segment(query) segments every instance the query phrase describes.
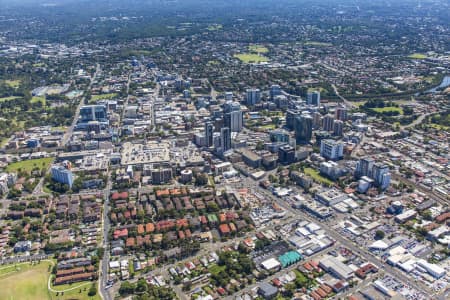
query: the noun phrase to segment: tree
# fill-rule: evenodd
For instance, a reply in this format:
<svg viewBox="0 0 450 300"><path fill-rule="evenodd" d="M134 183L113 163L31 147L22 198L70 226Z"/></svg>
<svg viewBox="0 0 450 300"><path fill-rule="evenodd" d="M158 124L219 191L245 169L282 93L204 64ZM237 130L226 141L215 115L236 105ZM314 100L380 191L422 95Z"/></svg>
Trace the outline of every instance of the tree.
<svg viewBox="0 0 450 300"><path fill-rule="evenodd" d="M88 292L88 296L91 297L95 296L97 293L97 289L95 284L92 284Z"/></svg>
<svg viewBox="0 0 450 300"><path fill-rule="evenodd" d="M136 289L135 288L136 293L143 293L147 291L148 289L148 285L145 279L142 278L138 280L137 284Z"/></svg>
<svg viewBox="0 0 450 300"><path fill-rule="evenodd" d="M208 182L208 176L204 173L200 173L196 175L196 182L195 180L196 185L200 185L202 186L207 184Z"/></svg>
<svg viewBox="0 0 450 300"><path fill-rule="evenodd" d="M376 240L380 240L384 238L385 236L385 232L381 230L377 230L375 234L375 238Z"/></svg>
<svg viewBox="0 0 450 300"><path fill-rule="evenodd" d="M259 151L259 150L263 150L264 148L264 143L262 142L258 142L255 147L255 149Z"/></svg>
<svg viewBox="0 0 450 300"><path fill-rule="evenodd" d="M430 210L427 210L423 212L422 215L423 219L428 220L426 221L431 221L432 219L432 214Z"/></svg>
<svg viewBox="0 0 450 300"><path fill-rule="evenodd" d="M135 285L127 281L123 281L119 289L119 293L121 296L133 294L134 293Z"/></svg>

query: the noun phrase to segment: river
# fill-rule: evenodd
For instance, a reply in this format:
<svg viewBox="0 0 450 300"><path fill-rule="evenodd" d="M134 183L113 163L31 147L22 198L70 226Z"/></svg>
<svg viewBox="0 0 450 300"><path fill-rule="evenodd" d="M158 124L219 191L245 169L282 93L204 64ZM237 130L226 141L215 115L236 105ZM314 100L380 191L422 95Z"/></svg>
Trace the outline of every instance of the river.
<svg viewBox="0 0 450 300"><path fill-rule="evenodd" d="M426 91L425 93L435 93L439 90L437 89L445 88L449 86L450 86L450 76L445 76L442 81L440 85Z"/></svg>

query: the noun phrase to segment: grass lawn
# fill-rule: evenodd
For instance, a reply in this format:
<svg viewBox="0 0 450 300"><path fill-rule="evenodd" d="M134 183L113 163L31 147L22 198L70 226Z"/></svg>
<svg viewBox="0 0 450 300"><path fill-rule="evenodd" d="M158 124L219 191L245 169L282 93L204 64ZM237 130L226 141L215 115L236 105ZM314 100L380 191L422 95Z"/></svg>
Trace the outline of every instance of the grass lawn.
<svg viewBox="0 0 450 300"><path fill-rule="evenodd" d="M4 139L0 139L0 148L5 147L9 140L9 138L2 138Z"/></svg>
<svg viewBox="0 0 450 300"><path fill-rule="evenodd" d="M224 27L220 24L212 24L214 25L209 25L207 28L207 30L212 31L216 31L221 29Z"/></svg>
<svg viewBox="0 0 450 300"><path fill-rule="evenodd" d="M428 57L424 54L420 53L414 53L410 55L409 54L408 58L415 59L425 59Z"/></svg>
<svg viewBox="0 0 450 300"><path fill-rule="evenodd" d="M269 49L263 46L257 45L251 45L248 47L249 51L259 53L268 53L269 51Z"/></svg>
<svg viewBox="0 0 450 300"><path fill-rule="evenodd" d="M274 124L269 124L261 126L260 125L261 128L269 130L272 130L276 128L276 125Z"/></svg>
<svg viewBox="0 0 450 300"><path fill-rule="evenodd" d="M327 91L326 89L322 87L317 87L319 88L308 88L308 92L311 92L318 91L322 93L322 92L326 92Z"/></svg>
<svg viewBox="0 0 450 300"><path fill-rule="evenodd" d="M267 62L270 60L266 57L261 55L250 53L244 53L242 54L235 54L234 57L240 60L245 63L254 63Z"/></svg>
<svg viewBox="0 0 450 300"><path fill-rule="evenodd" d="M9 164L6 168L7 173L8 172L14 172L19 170L20 169L23 171L30 172L35 168L37 167L41 169L43 169L41 168L47 169L53 161L55 159L51 157L52 158L43 158L39 159L27 160L22 161Z"/></svg>
<svg viewBox="0 0 450 300"><path fill-rule="evenodd" d="M65 131L67 128L67 126L58 126L56 127L52 127L51 130L54 131Z"/></svg>
<svg viewBox="0 0 450 300"><path fill-rule="evenodd" d="M33 96L30 102L33 103L41 102L44 107L46 104L46 98L43 96Z"/></svg>
<svg viewBox="0 0 450 300"><path fill-rule="evenodd" d="M3 102L12 100L20 98L21 97L15 96L9 96L11 97L6 97L0 98L0 103Z"/></svg>
<svg viewBox="0 0 450 300"><path fill-rule="evenodd" d="M89 101L94 102L101 100L107 100L112 99L118 96L117 95L116 93L110 93L108 94L92 95L91 100Z"/></svg>
<svg viewBox="0 0 450 300"><path fill-rule="evenodd" d="M59 291L63 291L69 289L73 290L58 293L58 297L56 292L49 292L51 296L47 299L58 300L70 300L74 299L81 300L99 300L101 299L98 293L94 297L89 297L88 294L90 288L93 283L97 286L97 282L87 281L83 281L85 282L81 282L70 284L51 286L52 289ZM80 292L81 289L81 294Z"/></svg>
<svg viewBox="0 0 450 300"><path fill-rule="evenodd" d="M397 111L401 114L403 114L403 112L402 108L398 107L384 107L382 108L372 108L372 110L378 113L391 112Z"/></svg>
<svg viewBox="0 0 450 300"><path fill-rule="evenodd" d="M314 41L307 41L304 44L306 45L313 46L328 47L333 45L331 43L327 43Z"/></svg>
<svg viewBox="0 0 450 300"><path fill-rule="evenodd" d="M428 124L429 127L439 130L450 131L450 127L445 126L443 125L432 123Z"/></svg>
<svg viewBox="0 0 450 300"><path fill-rule="evenodd" d="M19 87L19 86L21 82L20 80L5 80L4 83L11 87L15 88Z"/></svg>
<svg viewBox="0 0 450 300"><path fill-rule="evenodd" d="M0 277L0 299L17 300L47 299L51 299L47 288L48 278L50 274L49 269L50 262L42 262L33 266L26 264L22 264L18 265L19 270L7 273L3 273Z"/></svg>
<svg viewBox="0 0 450 300"><path fill-rule="evenodd" d="M316 181L330 186L334 184L333 181L332 181L327 178L322 176L319 171L311 168L305 168L304 171L304 173L310 176Z"/></svg>
<svg viewBox="0 0 450 300"><path fill-rule="evenodd" d="M367 102L365 101L355 101L357 102L352 102L352 104L353 104L358 107L359 107L365 104Z"/></svg>
<svg viewBox="0 0 450 300"><path fill-rule="evenodd" d="M216 264L213 264L208 267L209 272L213 275L216 275L220 273L220 272L225 270L226 268L226 266L220 266Z"/></svg>
<svg viewBox="0 0 450 300"><path fill-rule="evenodd" d="M212 61L209 61L208 60L207 65L219 65L220 64L219 61L215 60L210 60Z"/></svg>

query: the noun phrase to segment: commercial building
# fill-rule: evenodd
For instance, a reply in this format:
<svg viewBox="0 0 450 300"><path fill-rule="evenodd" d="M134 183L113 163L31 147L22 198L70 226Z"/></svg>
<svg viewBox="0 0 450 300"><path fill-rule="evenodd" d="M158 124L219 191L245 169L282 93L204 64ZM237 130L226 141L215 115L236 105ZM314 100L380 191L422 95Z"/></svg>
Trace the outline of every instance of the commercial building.
<svg viewBox="0 0 450 300"><path fill-rule="evenodd" d="M280 163L285 164L290 164L295 162L295 150L292 146L288 145L283 145L285 146L281 146L278 151L278 159Z"/></svg>
<svg viewBox="0 0 450 300"><path fill-rule="evenodd" d="M216 176L221 175L232 170L232 164L229 162L224 162L219 164L218 164L214 166L215 174Z"/></svg>
<svg viewBox="0 0 450 300"><path fill-rule="evenodd" d="M357 178L359 178L363 176L371 177L372 173L372 169L375 162L374 161L372 158L367 157L359 160L356 165L356 169L355 174Z"/></svg>
<svg viewBox="0 0 450 300"><path fill-rule="evenodd" d="M395 221L402 224L408 221L409 220L413 219L417 214L417 213L415 210L411 209L409 210L407 210L400 214L395 217Z"/></svg>
<svg viewBox="0 0 450 300"><path fill-rule="evenodd" d="M312 114L313 118L313 129L316 130L320 129L322 125L322 122L323 118L321 113L319 112L315 112Z"/></svg>
<svg viewBox="0 0 450 300"><path fill-rule="evenodd" d="M353 271L351 268L340 261L333 257L330 256L323 259L320 261L319 266L327 272L335 276L340 279L347 280L351 279L353 276Z"/></svg>
<svg viewBox="0 0 450 300"><path fill-rule="evenodd" d="M222 152L225 152L231 149L231 133L230 128L226 127L225 127L221 129L220 140L220 145Z"/></svg>
<svg viewBox="0 0 450 300"><path fill-rule="evenodd" d="M376 185L383 189L383 190L389 187L390 183L391 177L390 171L388 166L383 164L376 164L373 166L372 173L372 177L375 181Z"/></svg>
<svg viewBox="0 0 450 300"><path fill-rule="evenodd" d="M145 165L144 168L143 173L151 177L152 184L164 184L170 182L173 176L173 172L171 167L167 164L151 164L149 165Z"/></svg>
<svg viewBox="0 0 450 300"><path fill-rule="evenodd" d="M181 182L186 183L187 183L191 182L193 178L193 174L192 170L186 169L181 171Z"/></svg>
<svg viewBox="0 0 450 300"><path fill-rule="evenodd" d="M318 91L314 91L312 92L308 92L307 95L307 104L317 106L319 107L320 105L320 92Z"/></svg>
<svg viewBox="0 0 450 300"><path fill-rule="evenodd" d="M446 274L446 270L443 268L435 264L428 263L428 262L422 259L420 259L417 263L417 265L424 269L431 275L435 278L438 279L444 277Z"/></svg>
<svg viewBox="0 0 450 300"><path fill-rule="evenodd" d="M335 119L337 120L346 121L347 119L347 112L348 112L347 108L343 107L337 107L335 111Z"/></svg>
<svg viewBox="0 0 450 300"><path fill-rule="evenodd" d="M272 142L276 142L289 143L289 133L286 131L282 129L276 129L269 132L270 140Z"/></svg>
<svg viewBox="0 0 450 300"><path fill-rule="evenodd" d="M367 192L368 189L373 186L374 180L366 176L363 176L358 182L358 189L357 187L358 192L363 193Z"/></svg>
<svg viewBox="0 0 450 300"><path fill-rule="evenodd" d="M208 147L212 147L213 145L214 126L212 122L206 122L205 125L205 146Z"/></svg>
<svg viewBox="0 0 450 300"><path fill-rule="evenodd" d="M266 300L274 299L277 295L278 293L278 289L272 285L271 285L268 283L264 282L259 285L258 293L260 296Z"/></svg>
<svg viewBox="0 0 450 300"><path fill-rule="evenodd" d="M384 164L375 163L372 158L363 158L356 164L355 176L358 178L365 176L373 179L376 186L384 190L388 188L390 184L391 178L390 170L388 166Z"/></svg>
<svg viewBox="0 0 450 300"><path fill-rule="evenodd" d="M336 136L342 136L343 134L343 132L344 122L340 120L335 120L333 126L333 135Z"/></svg>
<svg viewBox="0 0 450 300"><path fill-rule="evenodd" d="M310 141L312 137L312 133L313 119L311 115L307 114L302 114L304 115L297 116L295 119L294 130L295 130L296 142L298 144L308 144Z"/></svg>
<svg viewBox="0 0 450 300"><path fill-rule="evenodd" d="M321 156L327 159L335 161L343 158L343 144L334 140L328 139L324 140L322 140L321 143L320 152Z"/></svg>
<svg viewBox="0 0 450 300"><path fill-rule="evenodd" d="M333 130L334 122L334 117L332 115L328 114L324 116L322 120L322 127L324 131L331 131Z"/></svg>
<svg viewBox="0 0 450 300"><path fill-rule="evenodd" d="M80 117L79 121L82 123L86 123L90 121L94 121L105 122L107 121L107 110L105 105L88 105L86 106L82 106L80 110Z"/></svg>
<svg viewBox="0 0 450 300"><path fill-rule="evenodd" d="M342 175L343 174L343 170L336 162L332 161L327 161L329 162L322 162L320 165L320 173L325 175L330 178L335 179L336 179Z"/></svg>
<svg viewBox="0 0 450 300"><path fill-rule="evenodd" d="M261 266L266 270L271 271L280 269L281 265L279 261L274 258L269 258L261 263Z"/></svg>
<svg viewBox="0 0 450 300"><path fill-rule="evenodd" d="M276 96L281 95L281 89L279 85L272 85L270 88L270 97L272 101L273 101Z"/></svg>
<svg viewBox="0 0 450 300"><path fill-rule="evenodd" d="M279 95L274 98L274 102L277 108L280 109L286 109L288 106L289 102L286 96L282 95Z"/></svg>
<svg viewBox="0 0 450 300"><path fill-rule="evenodd" d="M8 194L9 190L9 186L10 187L16 182L17 178L17 174L13 173L0 173L0 195L4 194L2 195Z"/></svg>
<svg viewBox="0 0 450 300"><path fill-rule="evenodd" d="M225 92L225 100L228 101L232 101L233 97L233 93L231 92Z"/></svg>
<svg viewBox="0 0 450 300"><path fill-rule="evenodd" d="M246 92L246 104L252 106L259 103L261 99L261 93L259 89L247 89Z"/></svg>
<svg viewBox="0 0 450 300"><path fill-rule="evenodd" d="M300 111L294 110L287 110L286 115L286 127L290 130L294 130L295 126L295 119L301 114Z"/></svg>
<svg viewBox="0 0 450 300"><path fill-rule="evenodd" d="M52 166L51 171L51 175L53 180L60 183L65 184L66 184L71 188L73 184L74 177L72 172L69 170L62 166Z"/></svg>
<svg viewBox="0 0 450 300"><path fill-rule="evenodd" d="M249 150L245 149L243 149L241 153L242 155L242 160L249 166L255 168L259 168L261 164L262 159L260 156L253 152Z"/></svg>
<svg viewBox="0 0 450 300"><path fill-rule="evenodd" d="M230 101L225 104L224 109L224 126L230 128L231 132L239 132L242 130L243 126L243 114L241 110L240 104L237 102L232 102Z"/></svg>
<svg viewBox="0 0 450 300"><path fill-rule="evenodd" d="M331 206L341 202L349 198L348 197L348 196L335 188L330 189L326 190L316 193L316 199L320 202L328 206Z"/></svg>

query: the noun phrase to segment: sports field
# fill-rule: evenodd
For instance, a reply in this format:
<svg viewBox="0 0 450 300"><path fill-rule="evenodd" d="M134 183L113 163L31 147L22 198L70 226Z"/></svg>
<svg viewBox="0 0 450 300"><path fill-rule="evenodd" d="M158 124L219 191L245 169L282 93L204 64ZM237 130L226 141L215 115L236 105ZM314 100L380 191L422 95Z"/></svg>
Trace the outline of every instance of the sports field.
<svg viewBox="0 0 450 300"><path fill-rule="evenodd" d="M0 267L0 299L15 300L76 300L100 300L98 293L94 296L90 297L88 293L91 286L98 283L88 281L84 282L55 286L50 286L51 290L48 289L49 279L51 275L51 269L53 265L50 261L42 261L41 263L32 265L29 263L24 263Z"/></svg>
<svg viewBox="0 0 450 300"><path fill-rule="evenodd" d="M20 80L5 80L4 83L9 86L15 88L19 87L19 86L21 82Z"/></svg>
<svg viewBox="0 0 450 300"><path fill-rule="evenodd" d="M397 111L399 114L403 114L403 112L402 108L398 107L391 106L393 107L374 108L372 108L372 110L378 113L393 112Z"/></svg>
<svg viewBox="0 0 450 300"><path fill-rule="evenodd" d="M420 53L414 53L410 55L409 54L408 58L415 59L425 59L428 57L424 54Z"/></svg>
<svg viewBox="0 0 450 300"><path fill-rule="evenodd" d="M44 169L42 168L47 169L50 165L54 159L55 158L42 158L38 159L26 160L9 164L6 168L7 173L8 172L16 172L20 169L22 171L27 172L31 172L34 168Z"/></svg>
<svg viewBox="0 0 450 300"><path fill-rule="evenodd" d="M240 60L245 63L253 63L268 62L269 60L267 57L260 55L252 53L244 53L240 54L235 54L234 57L239 59Z"/></svg>
<svg viewBox="0 0 450 300"><path fill-rule="evenodd" d="M262 53L266 53L269 52L269 49L263 46L257 45L250 45L248 48L250 52Z"/></svg>
<svg viewBox="0 0 450 300"><path fill-rule="evenodd" d="M0 98L0 103L3 102L4 102L20 98L22 97L12 96L8 96L10 97L4 97Z"/></svg>
<svg viewBox="0 0 450 300"><path fill-rule="evenodd" d="M42 262L33 266L29 264L18 264L17 267L7 267L0 272L0 299L19 300L50 299L48 290L47 288L48 278L50 274L49 267L51 263L49 262Z"/></svg>

